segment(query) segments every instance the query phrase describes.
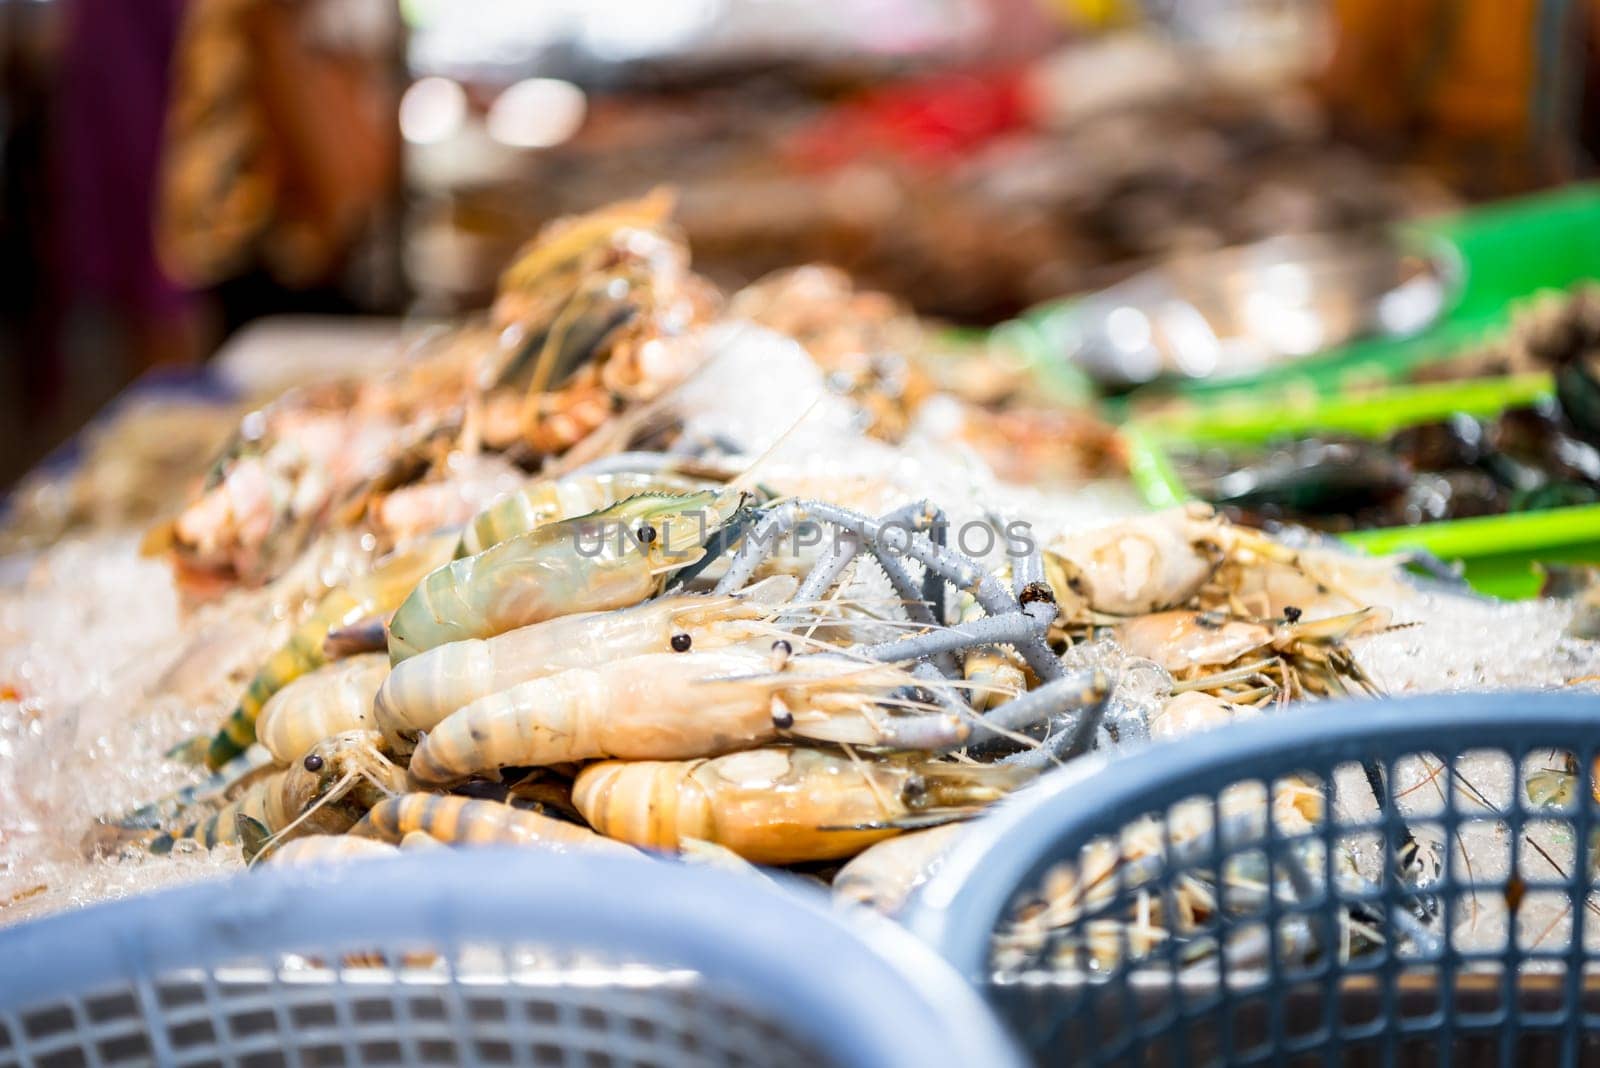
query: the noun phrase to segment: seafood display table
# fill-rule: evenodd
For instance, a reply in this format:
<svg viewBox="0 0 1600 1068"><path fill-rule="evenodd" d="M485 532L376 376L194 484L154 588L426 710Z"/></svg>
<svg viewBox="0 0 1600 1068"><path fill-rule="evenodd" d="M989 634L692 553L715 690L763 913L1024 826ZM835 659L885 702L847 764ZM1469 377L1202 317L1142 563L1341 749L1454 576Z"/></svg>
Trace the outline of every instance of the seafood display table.
<svg viewBox="0 0 1600 1068"><path fill-rule="evenodd" d="M1130 515L1097 507L1090 475L1065 485L997 476L953 423L1011 415L1024 378L981 367L1014 388L969 390L906 357L930 342L925 325L842 277L795 274L729 295L696 273L661 196L567 220L524 248L488 315L443 330L396 322L276 320L247 331L186 388L231 398L216 445L147 466L181 498L64 527L39 542L25 577L1 596L0 737L0 796L28 818L0 838L0 899L16 919L225 872L235 883L59 918L0 937L0 956L45 967L46 944L124 923L139 933L94 954L95 979L138 991L185 967L202 1003L177 1026L248 1016L227 1037L271 1046L298 1010L317 1015L349 1062L451 1059L465 1026L536 1011L555 1020L495 1042L604 1051L686 1033L678 1063L698 1063L711 1042L653 979L635 1016L611 1005L616 966L649 961L746 978L740 1012L766 1022L775 1061L785 1036L804 1035L822 1063L1003 1063L1005 1042L937 976L903 995L872 961L816 951L853 936L876 948L879 919L826 920L809 948L780 911L740 912L775 882L897 915L920 884L922 905L950 906L947 929L912 920L939 945L964 924L961 975L986 988L1014 980L1059 1015L1062 976L1111 991L1135 962L1230 997L1237 974L1309 980L1381 964L1395 973L1493 957L1430 903L1455 892L1453 846L1471 821L1525 829L1524 798L1576 832L1530 850L1559 869L1569 905L1586 858L1593 744L1563 715L1524 718L1525 743L1420 706L1297 705L1410 691L1591 686L1600 678L1600 646L1572 632L1572 602L1495 603L1450 580L1418 585L1403 565L1192 504ZM73 1048L84 972L68 957L49 989L0 988L0 1030L49 1054ZM402 1047L372 1056L350 983L377 982ZM496 1000L482 986L582 985L599 973L604 1003ZM1524 877L1520 847L1482 883L1502 900L1501 931L1523 922ZM970 1033L945 1045L914 1020L922 997ZM205 1046L146 1016L119 1040ZM898 1046L852 1028L860 1011L897 1020ZM1459 759L1468 743L1510 754L1510 772ZM721 949L767 958L768 971L722 970ZM206 922L156 953L177 912ZM1128 1047L1072 1032L1084 1057ZM1092 815L1102 843L1065 840ZM1055 1018L1015 1023L1053 1041ZM1483 813L1454 815L1452 786Z"/></svg>

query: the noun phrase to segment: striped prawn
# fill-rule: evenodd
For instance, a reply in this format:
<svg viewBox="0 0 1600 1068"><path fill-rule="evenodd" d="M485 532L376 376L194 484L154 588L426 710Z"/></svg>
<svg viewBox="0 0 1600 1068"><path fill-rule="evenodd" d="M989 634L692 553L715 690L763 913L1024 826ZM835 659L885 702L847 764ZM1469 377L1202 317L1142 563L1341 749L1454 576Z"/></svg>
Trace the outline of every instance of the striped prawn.
<svg viewBox="0 0 1600 1068"><path fill-rule="evenodd" d="M905 828L962 818L997 800L1033 776L1022 769L910 759L861 760L849 755L802 748L766 747L710 759L683 761L607 761L589 765L577 776L573 799L587 821L603 834L640 847L676 850L692 838L720 845L754 863L779 865L849 857Z"/></svg>
<svg viewBox="0 0 1600 1068"><path fill-rule="evenodd" d="M288 640L267 659L248 685L233 713L211 740L205 754L205 764L214 771L244 751L256 738L256 720L269 699L286 685L328 662L324 644L330 631L394 610L424 576L448 560L456 540L455 534L435 534L385 559L370 573L324 595L304 621L291 634Z"/></svg>
<svg viewBox="0 0 1600 1068"><path fill-rule="evenodd" d="M463 529L455 553L456 559L472 556L505 541L531 532L548 523L593 513L640 494L688 494L705 489L704 484L666 472L617 471L586 475L573 475L556 479L539 479L498 499L474 515Z"/></svg>
<svg viewBox="0 0 1600 1068"><path fill-rule="evenodd" d="M659 597L631 607L563 616L511 630L490 638L446 643L398 663L378 690L374 710L375 722L392 744L406 750L419 732L429 731L448 716L472 702L528 681L574 668L595 667L642 654L717 650L775 633L767 620L789 601L796 585L791 578L773 577L732 595L679 594Z"/></svg>
<svg viewBox="0 0 1600 1068"><path fill-rule="evenodd" d="M419 833L446 845L536 845L560 849L617 851L630 851L626 847L582 826L495 801L426 793L407 793L378 802L350 831L351 836L395 844L411 845Z"/></svg>
<svg viewBox="0 0 1600 1068"><path fill-rule="evenodd" d="M777 658L757 650L732 648L718 651L652 654L626 658L595 668L575 668L522 683L467 704L426 733L411 755L410 778L421 786L440 786L512 766L533 766L606 757L665 760L717 755L793 736L895 749L950 750L965 744L973 730L967 719L943 709L898 714L896 706L922 707L895 695L933 685L894 665L825 654Z"/></svg>
<svg viewBox="0 0 1600 1068"><path fill-rule="evenodd" d="M257 738L279 763L288 764L302 759L319 741L347 731L373 729L373 702L390 669L386 653L364 653L331 663L288 684L267 701L256 723Z"/></svg>
<svg viewBox="0 0 1600 1068"><path fill-rule="evenodd" d="M426 576L399 607L390 623L389 651L394 664L447 642L490 637L521 626L576 613L629 606L662 592L671 574L704 558L708 539L734 518L746 498L742 490L732 487L723 492L638 495L586 516L552 522L441 567Z"/></svg>
<svg viewBox="0 0 1600 1068"><path fill-rule="evenodd" d="M402 789L403 772L384 755L381 736L371 731L351 731L322 740L302 760L256 779L221 809L174 832L157 836L149 845L153 853L169 853L178 841L191 840L206 848L242 840L248 827L258 827L268 839L254 844L256 849L308 833L335 834L349 830L373 805Z"/></svg>

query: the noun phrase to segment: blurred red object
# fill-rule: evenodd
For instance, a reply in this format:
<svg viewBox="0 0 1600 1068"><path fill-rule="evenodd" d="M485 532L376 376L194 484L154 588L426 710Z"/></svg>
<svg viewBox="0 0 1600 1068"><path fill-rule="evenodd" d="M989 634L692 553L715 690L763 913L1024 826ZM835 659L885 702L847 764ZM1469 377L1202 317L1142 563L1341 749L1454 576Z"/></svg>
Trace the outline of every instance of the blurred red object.
<svg viewBox="0 0 1600 1068"><path fill-rule="evenodd" d="M840 105L797 133L787 145L786 156L797 169L825 172L864 157L892 155L922 166L939 167L965 158L991 140L1030 126L1024 91L1025 68L1020 66L977 72L955 72L906 81L869 92Z"/></svg>

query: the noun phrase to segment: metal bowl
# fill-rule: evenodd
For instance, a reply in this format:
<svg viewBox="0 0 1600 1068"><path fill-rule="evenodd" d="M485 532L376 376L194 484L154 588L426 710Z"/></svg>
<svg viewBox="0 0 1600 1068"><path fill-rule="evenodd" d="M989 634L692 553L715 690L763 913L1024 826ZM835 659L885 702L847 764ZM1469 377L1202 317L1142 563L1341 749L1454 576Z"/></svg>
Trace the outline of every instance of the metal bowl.
<svg viewBox="0 0 1600 1068"><path fill-rule="evenodd" d="M1402 337L1420 332L1439 317L1455 288L1456 272L1444 250L1419 250L1382 235L1314 234L1286 236L1212 252L1177 256L1073 304L1063 317L1061 336L1070 359L1102 385L1126 389L1165 376L1199 379L1226 379L1247 375L1369 336Z"/></svg>

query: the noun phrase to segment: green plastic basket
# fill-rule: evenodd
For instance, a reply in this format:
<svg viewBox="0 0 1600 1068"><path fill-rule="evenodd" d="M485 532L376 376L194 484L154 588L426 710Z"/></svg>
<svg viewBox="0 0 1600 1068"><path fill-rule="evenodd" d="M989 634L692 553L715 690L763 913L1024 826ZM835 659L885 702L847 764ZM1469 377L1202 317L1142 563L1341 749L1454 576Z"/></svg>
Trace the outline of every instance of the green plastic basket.
<svg viewBox="0 0 1600 1068"><path fill-rule="evenodd" d="M1123 429L1132 479L1149 505L1168 508L1194 499L1167 453L1173 445L1252 446L1276 436L1320 432L1376 437L1458 413L1484 418L1552 396L1554 386L1548 374L1527 375L1393 388L1354 396L1304 397L1285 406L1230 406L1130 424ZM1376 554L1423 550L1441 559L1462 561L1466 580L1481 593L1513 600L1536 596L1542 583L1538 563L1600 563L1600 505L1580 506L1353 532L1339 536L1346 543Z"/></svg>

